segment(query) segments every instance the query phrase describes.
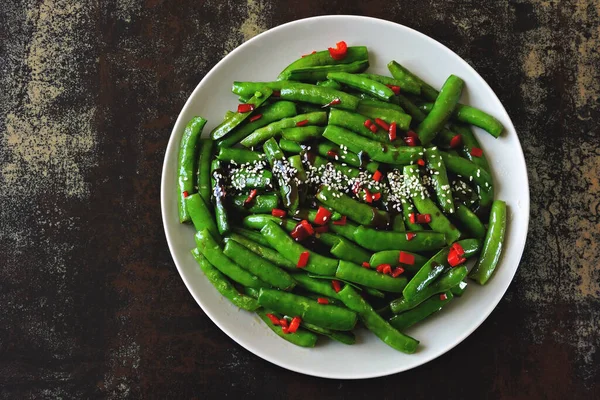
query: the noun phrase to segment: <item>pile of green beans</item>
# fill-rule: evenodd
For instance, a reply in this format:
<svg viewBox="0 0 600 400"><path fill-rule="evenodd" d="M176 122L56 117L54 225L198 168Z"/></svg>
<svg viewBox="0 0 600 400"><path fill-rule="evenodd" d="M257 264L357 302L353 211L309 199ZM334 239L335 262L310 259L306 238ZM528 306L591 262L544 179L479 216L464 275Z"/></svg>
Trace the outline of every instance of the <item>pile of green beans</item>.
<svg viewBox="0 0 600 400"><path fill-rule="evenodd" d="M242 101L236 113L230 110L205 140L200 136L207 120L195 116L187 125L181 138L177 172L177 204L180 223L194 224L196 245L190 252L217 291L240 309L256 313L276 335L297 346L314 347L318 339L329 338L351 346L356 342L353 331L359 320L388 346L406 353L414 353L420 343L405 332L463 294L467 277L484 286L494 274L500 258L506 229L507 209L505 202L495 199L491 167L469 125L481 128L497 138L504 128L496 118L475 107L458 103L465 83L452 74L438 91L395 60L388 64L391 77L368 72L369 56L366 46L350 46L344 58L333 58L328 51L314 52L291 63L273 82L234 82L232 90ZM467 259L477 260L469 273Z"/></svg>

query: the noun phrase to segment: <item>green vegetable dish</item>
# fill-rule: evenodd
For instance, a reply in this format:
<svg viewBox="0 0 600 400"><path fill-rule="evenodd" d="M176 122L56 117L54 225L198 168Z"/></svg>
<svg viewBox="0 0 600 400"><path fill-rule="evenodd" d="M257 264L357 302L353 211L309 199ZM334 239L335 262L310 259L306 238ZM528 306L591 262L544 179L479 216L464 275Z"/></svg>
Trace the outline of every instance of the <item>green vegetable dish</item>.
<svg viewBox="0 0 600 400"><path fill-rule="evenodd" d="M396 61L389 62L390 77L367 72L369 60L368 48L339 42L334 48L309 54L291 63L273 82L234 82L232 91L240 100L236 112L226 111L224 120L210 133L210 139L200 139L206 120L198 115L185 128L179 149L177 202L180 222L194 224L197 247L189 250L214 288L237 307L256 314L279 337L298 346L309 347L326 337L348 345L355 344L354 330L358 321L393 349L407 353L417 352L419 342L404 332L439 311L450 301L460 302L469 278L483 286L491 279L500 259L506 229L507 211L505 202L495 199L490 165L470 127L474 124L498 139L503 129L498 119L472 106L458 103L465 84L461 78L451 74L438 91ZM468 258L476 261L470 272L465 265Z"/></svg>

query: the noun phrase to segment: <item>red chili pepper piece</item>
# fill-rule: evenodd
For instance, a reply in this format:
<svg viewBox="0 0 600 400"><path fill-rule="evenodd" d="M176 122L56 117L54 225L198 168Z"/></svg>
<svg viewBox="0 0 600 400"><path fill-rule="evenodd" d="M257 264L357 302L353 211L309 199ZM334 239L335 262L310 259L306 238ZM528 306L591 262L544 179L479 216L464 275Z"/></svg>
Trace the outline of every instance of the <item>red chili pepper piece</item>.
<svg viewBox="0 0 600 400"><path fill-rule="evenodd" d="M237 109L238 113L244 113L253 111L255 107L253 104L239 104Z"/></svg>
<svg viewBox="0 0 600 400"><path fill-rule="evenodd" d="M316 234L325 233L329 231L329 227L326 225L322 226L316 227L314 229Z"/></svg>
<svg viewBox="0 0 600 400"><path fill-rule="evenodd" d="M332 280L331 285L332 283L332 287L337 294L341 289L341 282L337 280Z"/></svg>
<svg viewBox="0 0 600 400"><path fill-rule="evenodd" d="M286 215L286 211L281 209L273 209L272 212L272 216L278 217L280 218L284 218Z"/></svg>
<svg viewBox="0 0 600 400"><path fill-rule="evenodd" d="M189 195L188 191L183 191L183 193L182 193L184 198L187 198Z"/></svg>
<svg viewBox="0 0 600 400"><path fill-rule="evenodd" d="M457 252L458 256L462 256L461 257L465 254L465 251L463 247L458 243L453 243L452 245L452 249Z"/></svg>
<svg viewBox="0 0 600 400"><path fill-rule="evenodd" d="M450 148L455 148L461 145L462 142L462 138L460 134L457 134L451 139L450 144Z"/></svg>
<svg viewBox="0 0 600 400"><path fill-rule="evenodd" d="M367 203L371 203L373 202L373 198L372 194L369 190L365 188L364 190L365 192L365 200Z"/></svg>
<svg viewBox="0 0 600 400"><path fill-rule="evenodd" d="M249 118L249 121L252 122L253 122L261 118L262 116L262 114L257 114Z"/></svg>
<svg viewBox="0 0 600 400"><path fill-rule="evenodd" d="M363 125L368 128L370 128L370 126L374 123L371 120L367 119L364 123Z"/></svg>
<svg viewBox="0 0 600 400"><path fill-rule="evenodd" d="M389 84L385 86L389 87L392 91L393 91L395 95L399 95L401 90L400 86L392 85Z"/></svg>
<svg viewBox="0 0 600 400"><path fill-rule="evenodd" d="M448 255L448 256L447 260L450 265L450 266L455 267L465 262L466 258L459 256L457 252L455 250L451 249Z"/></svg>
<svg viewBox="0 0 600 400"><path fill-rule="evenodd" d="M330 149L327 153L327 156L335 158L339 156L338 155L335 151L331 150Z"/></svg>
<svg viewBox="0 0 600 400"><path fill-rule="evenodd" d="M363 262L362 265L363 266L361 267L370 268L370 264L367 262Z"/></svg>
<svg viewBox="0 0 600 400"><path fill-rule="evenodd" d="M373 173L372 178L373 180L379 182L382 176L382 173L378 170L377 170Z"/></svg>
<svg viewBox="0 0 600 400"><path fill-rule="evenodd" d="M334 225L346 225L347 220L345 215L338 220L333 222Z"/></svg>
<svg viewBox="0 0 600 400"><path fill-rule="evenodd" d="M416 233L411 232L407 232L406 235L406 237L407 241L411 241L415 236L416 238Z"/></svg>
<svg viewBox="0 0 600 400"><path fill-rule="evenodd" d="M431 222L431 215L429 214L418 214L417 217L417 223L422 224Z"/></svg>
<svg viewBox="0 0 600 400"><path fill-rule="evenodd" d="M388 134L390 141L394 141L397 137L397 124L396 122L392 122L389 127L388 132Z"/></svg>
<svg viewBox="0 0 600 400"><path fill-rule="evenodd" d="M289 327L289 325L288 321L284 318L283 318L279 320L279 323L284 329Z"/></svg>
<svg viewBox="0 0 600 400"><path fill-rule="evenodd" d="M330 102L321 107L323 108L330 107L330 106L337 105L341 104L341 100L339 98L335 98Z"/></svg>
<svg viewBox="0 0 600 400"><path fill-rule="evenodd" d="M280 90L273 90L272 95L274 97L280 97L281 93L280 94Z"/></svg>
<svg viewBox="0 0 600 400"><path fill-rule="evenodd" d="M379 118L376 118L374 122L384 130L388 131L390 129L390 125L388 124L383 120Z"/></svg>
<svg viewBox="0 0 600 400"><path fill-rule="evenodd" d="M470 152L471 155L475 157L481 157L483 154L483 150L481 148L473 147Z"/></svg>
<svg viewBox="0 0 600 400"><path fill-rule="evenodd" d="M377 265L376 270L377 272L382 273L383 271L383 269L385 265L386 264L382 264L378 266Z"/></svg>
<svg viewBox="0 0 600 400"><path fill-rule="evenodd" d="M409 213L409 219L411 224L415 224L416 222L416 217L415 213Z"/></svg>
<svg viewBox="0 0 600 400"><path fill-rule="evenodd" d="M290 236L296 241L301 241L305 239L309 236L310 236L304 227L301 223L298 223L290 233Z"/></svg>
<svg viewBox="0 0 600 400"><path fill-rule="evenodd" d="M386 264L382 271L385 275L386 274L390 275L392 272L392 270L391 265L387 264Z"/></svg>
<svg viewBox="0 0 600 400"><path fill-rule="evenodd" d="M310 253L307 251L305 251L301 253L299 259L297 263L297 268L302 268L306 267L307 264L310 256Z"/></svg>
<svg viewBox="0 0 600 400"><path fill-rule="evenodd" d="M249 194L247 198L244 201L244 205L247 205L252 202L257 195L258 194L258 190L256 189L252 189Z"/></svg>
<svg viewBox="0 0 600 400"><path fill-rule="evenodd" d="M441 301L446 301L448 297L447 296L445 293L441 293L439 297Z"/></svg>
<svg viewBox="0 0 600 400"><path fill-rule="evenodd" d="M413 265L415 261L415 259L414 255L411 254L403 251L400 251L399 256L399 263L401 263L407 265Z"/></svg>
<svg viewBox="0 0 600 400"><path fill-rule="evenodd" d="M391 276L395 278L404 273L405 271L403 267L398 266L392 271Z"/></svg>
<svg viewBox="0 0 600 400"><path fill-rule="evenodd" d="M324 305L329 304L329 300L325 298L317 298L317 302Z"/></svg>
<svg viewBox="0 0 600 400"><path fill-rule="evenodd" d="M404 140L407 145L411 147L415 147L417 144L415 139L411 137L405 137Z"/></svg>
<svg viewBox="0 0 600 400"><path fill-rule="evenodd" d="M300 223L309 236L312 236L315 232L313 226L306 220L302 220Z"/></svg>
<svg viewBox="0 0 600 400"><path fill-rule="evenodd" d="M296 122L295 126L300 127L307 125L309 122L309 120L307 119L304 120Z"/></svg>
<svg viewBox="0 0 600 400"><path fill-rule="evenodd" d="M326 224L331 216L332 213L327 209L321 206L319 206L317 213L315 217L315 224L322 225Z"/></svg>
<svg viewBox="0 0 600 400"><path fill-rule="evenodd" d="M418 159L417 162L418 165L421 166L425 166L425 161L422 159Z"/></svg>
<svg viewBox="0 0 600 400"><path fill-rule="evenodd" d="M287 333L295 333L299 327L301 322L301 318L297 316L296 316L292 318L292 319L287 330Z"/></svg>
<svg viewBox="0 0 600 400"><path fill-rule="evenodd" d="M346 57L347 53L347 45L345 41L341 41L336 43L336 48L329 47L328 50L331 57L335 60L342 60Z"/></svg>
<svg viewBox="0 0 600 400"><path fill-rule="evenodd" d="M379 130L378 129L376 124L371 124L369 127L370 130L374 133L375 133Z"/></svg>
<svg viewBox="0 0 600 400"><path fill-rule="evenodd" d="M417 133L413 131L409 130L406 134L407 137L410 137L416 140L419 140L419 137Z"/></svg>
<svg viewBox="0 0 600 400"><path fill-rule="evenodd" d="M271 320L271 322L275 325L280 325L279 319L273 314L269 313L265 315Z"/></svg>
<svg viewBox="0 0 600 400"><path fill-rule="evenodd" d="M373 194L373 201L378 201L381 197L381 193L377 193Z"/></svg>

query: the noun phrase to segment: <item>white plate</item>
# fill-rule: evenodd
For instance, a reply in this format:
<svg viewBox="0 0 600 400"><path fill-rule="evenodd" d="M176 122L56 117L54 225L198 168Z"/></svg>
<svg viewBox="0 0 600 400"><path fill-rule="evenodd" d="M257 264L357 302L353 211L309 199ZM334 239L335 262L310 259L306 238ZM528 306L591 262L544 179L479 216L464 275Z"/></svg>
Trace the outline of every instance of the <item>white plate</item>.
<svg viewBox="0 0 600 400"><path fill-rule="evenodd" d="M509 286L519 264L527 235L529 212L529 192L526 167L521 147L513 125L502 104L487 83L460 57L438 42L410 28L383 20L354 16L326 16L300 20L276 27L248 41L230 53L213 68L198 85L186 103L175 124L166 152L162 177L161 197L163 222L170 251L185 284L197 302L217 326L242 346L262 358L280 366L298 372L325 378L356 379L384 376L411 369L438 357L461 342L480 325L496 306ZM463 78L467 86L461 102L476 106L496 116L507 129L498 141L483 131L475 132L491 163L498 198L507 201L509 212L506 247L496 274L486 287L470 284L464 296L454 301L441 312L407 332L422 342L416 354L408 355L393 350L367 331L358 331L356 345L349 346L325 340L314 349L299 348L279 338L253 314L239 310L222 297L205 278L189 252L194 246L194 227L178 224L176 201L176 166L179 141L186 122L198 114L208 119L205 134L211 131L222 119L226 110L235 110L238 100L230 91L232 81L273 81L282 69L302 54L331 46L343 39L350 45L367 45L369 50L371 66L369 72L388 74L386 63L394 59L405 65L435 87L440 87L450 73Z"/></svg>

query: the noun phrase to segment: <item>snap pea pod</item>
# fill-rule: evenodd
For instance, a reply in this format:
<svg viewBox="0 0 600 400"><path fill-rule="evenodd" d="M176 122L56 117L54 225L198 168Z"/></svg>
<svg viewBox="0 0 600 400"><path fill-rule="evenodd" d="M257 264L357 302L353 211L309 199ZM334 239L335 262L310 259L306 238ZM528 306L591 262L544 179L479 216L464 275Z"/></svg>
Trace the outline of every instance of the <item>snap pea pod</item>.
<svg viewBox="0 0 600 400"><path fill-rule="evenodd" d="M198 160L197 164L196 185L198 188L198 192L204 201L208 204L210 204L211 184L211 160L213 148L213 141L209 139L200 139Z"/></svg>
<svg viewBox="0 0 600 400"><path fill-rule="evenodd" d="M400 80L405 79L410 81L415 82L420 85L421 91L421 96L430 101L435 101L438 96L439 92L422 80L407 69L395 61L391 61L388 65L388 69L394 78Z"/></svg>
<svg viewBox="0 0 600 400"><path fill-rule="evenodd" d="M462 280L464 281L461 282L457 285L452 287L451 290L452 294L455 296L462 296L468 285L466 281Z"/></svg>
<svg viewBox="0 0 600 400"><path fill-rule="evenodd" d="M220 241L221 239L215 220L210 209L204 200L200 196L198 193L194 193L186 198L186 207L196 230L199 231L203 229L207 229L213 237Z"/></svg>
<svg viewBox="0 0 600 400"><path fill-rule="evenodd" d="M295 287L295 282L292 276L267 260L261 257L240 244L233 240L227 240L223 252L226 256L233 260L240 266L270 285L283 290L291 290Z"/></svg>
<svg viewBox="0 0 600 400"><path fill-rule="evenodd" d="M211 132L211 138L214 140L218 140L226 135L250 116L255 111L250 111L242 113L238 112L229 118L225 120ZM252 98L248 100L247 104L253 105L255 110L261 106L272 94L273 90L267 87L263 87L255 92Z"/></svg>
<svg viewBox="0 0 600 400"><path fill-rule="evenodd" d="M248 239L253 242L271 248L268 242L259 232L239 227L234 227L233 232L238 235L242 236L244 238ZM232 234L230 236L234 241L236 235Z"/></svg>
<svg viewBox="0 0 600 400"><path fill-rule="evenodd" d="M221 167L221 161L214 159L211 164L211 173L212 197L214 204L214 211L218 230L220 234L224 234L228 233L230 229L230 225L225 204L225 180L224 171Z"/></svg>
<svg viewBox="0 0 600 400"><path fill-rule="evenodd" d="M291 168L295 169L295 173L293 178L296 182L297 180L299 203L304 203L307 193L308 188L307 183L308 177L303 165L301 155L295 155L288 158L288 162ZM293 212L297 212L297 207Z"/></svg>
<svg viewBox="0 0 600 400"><path fill-rule="evenodd" d="M409 232L416 234L411 240L407 239L407 232L402 232L384 231L367 228L363 226L359 226L354 233L354 239L356 243L368 250L376 251L389 250L402 250L412 252L421 252L437 250L443 248L446 244L446 237L443 233L431 231L423 231Z"/></svg>
<svg viewBox="0 0 600 400"><path fill-rule="evenodd" d="M305 150L308 147L295 141L289 140L283 138L279 140L279 147L285 152L298 154Z"/></svg>
<svg viewBox="0 0 600 400"><path fill-rule="evenodd" d="M491 277L498 263L503 248L506 225L506 202L499 200L495 200L491 207L488 229L484 242L481 256L469 275L469 277L481 285L486 284Z"/></svg>
<svg viewBox="0 0 600 400"><path fill-rule="evenodd" d="M299 197L298 186L295 180L290 176L287 173L288 168L285 157L274 138L270 138L263 144L263 149L268 159L273 171L276 171L276 176L278 180L284 207L289 210L292 215L299 207L300 198Z"/></svg>
<svg viewBox="0 0 600 400"><path fill-rule="evenodd" d="M403 277L399 277L395 278L389 275L383 274L371 269L365 268L359 265L346 261L341 260L339 263L336 273L336 277L348 281L368 287L377 289L388 292L397 293L401 293L407 283L407 278Z"/></svg>
<svg viewBox="0 0 600 400"><path fill-rule="evenodd" d="M327 123L327 113L323 111L319 112L315 112L297 115L293 117L281 119L256 130L239 142L245 147L253 147L279 134L283 128L288 128L295 127L297 123L307 121L307 125L323 125Z"/></svg>
<svg viewBox="0 0 600 400"><path fill-rule="evenodd" d="M348 73L357 73L365 71L369 66L369 60L362 60L346 64L323 65L300 68L295 69L290 72L287 80L294 81L313 82L318 84L318 81L322 81L328 78L328 74L333 72Z"/></svg>
<svg viewBox="0 0 600 400"><path fill-rule="evenodd" d="M387 86L374 80L361 76L345 72L331 72L327 74L327 78L336 81L340 83L384 101L389 101L394 96L394 92Z"/></svg>
<svg viewBox="0 0 600 400"><path fill-rule="evenodd" d="M198 249L202 254L214 267L234 281L239 283L244 286L255 288L265 287L269 287L269 285L254 275L242 268L226 256L225 256L217 243L206 229L197 232L195 238Z"/></svg>
<svg viewBox="0 0 600 400"><path fill-rule="evenodd" d="M256 152L244 149L236 148L221 148L217 154L216 158L221 161L234 162L238 164L252 163L260 161L265 160L265 155L261 153Z"/></svg>
<svg viewBox="0 0 600 400"><path fill-rule="evenodd" d="M490 174L486 171L470 161L459 156L455 156L445 152L440 152L443 160L448 170L456 174L473 180L479 186L480 207L484 208L489 206L493 200L494 191L492 178Z"/></svg>
<svg viewBox="0 0 600 400"><path fill-rule="evenodd" d="M220 294L229 300L236 306L245 310L254 311L260 307L256 299L253 298L240 293L235 288L221 272L210 264L206 258L196 248L190 251L207 278Z"/></svg>
<svg viewBox="0 0 600 400"><path fill-rule="evenodd" d="M356 110L360 112L361 107L367 106L371 107L387 109L394 110L404 114L403 108L399 105L395 103L387 102L379 100L367 98L360 98L358 109Z"/></svg>
<svg viewBox="0 0 600 400"><path fill-rule="evenodd" d="M467 126L460 124L451 124L450 126L453 131L461 135L461 139L462 145L459 150L461 156L468 159L480 167L489 172L491 171L490 166L484 153L479 157L473 156L470 151L474 148L481 148L481 146L477 140L471 128Z"/></svg>
<svg viewBox="0 0 600 400"><path fill-rule="evenodd" d="M253 214L245 217L242 222L243 226L247 228L256 230L260 230L270 221L282 227L288 231L292 230L296 225L296 221L286 218L281 218L273 216L269 214Z"/></svg>
<svg viewBox="0 0 600 400"><path fill-rule="evenodd" d="M374 120L376 119L380 119L390 124L396 121L397 125L397 128L403 130L408 130L409 129L412 118L411 116L402 112L393 109L387 108L377 107L360 103L356 110L357 112ZM398 141L399 144L402 141ZM385 130L382 132L386 132Z"/></svg>
<svg viewBox="0 0 600 400"><path fill-rule="evenodd" d="M235 113L234 111L228 110L225 112L224 119L228 119L232 117Z"/></svg>
<svg viewBox="0 0 600 400"><path fill-rule="evenodd" d="M323 275L333 275L337 267L337 260L322 256L314 252L308 250L300 244L295 242L283 229L273 222L269 220L261 230L261 234L265 236L273 248L290 261L297 263L302 253L308 251L309 258L304 270L312 273Z"/></svg>
<svg viewBox="0 0 600 400"><path fill-rule="evenodd" d="M431 111L423 121L419 125L416 130L420 140L423 145L430 143L435 137L438 132L444 127L458 103L460 97L464 86L464 81L460 78L451 74L442 87L439 95L436 99L433 107Z"/></svg>
<svg viewBox="0 0 600 400"><path fill-rule="evenodd" d="M273 209L278 207L279 201L279 196L276 194L263 194L261 195L257 195L250 203L246 203L248 196L243 195L241 196L235 196L233 199L233 206L239 210L244 212L255 213L270 213Z"/></svg>
<svg viewBox="0 0 600 400"><path fill-rule="evenodd" d="M454 296L451 291L446 291L443 297L435 295L426 300L415 308L394 316L389 321L390 325L399 330L402 331L419 322L424 320L428 317L442 309L442 307L452 300Z"/></svg>
<svg viewBox="0 0 600 400"><path fill-rule="evenodd" d="M304 102L324 106L353 110L357 109L359 98L345 92L326 87L294 82L288 82L281 87L280 94L280 98L286 100Z"/></svg>
<svg viewBox="0 0 600 400"><path fill-rule="evenodd" d="M302 273L298 273L293 275L293 276L297 283L297 286L301 287L311 292L326 296L326 297L339 300L340 299L338 293L332 288L331 281L327 280L317 279L309 277L307 274Z"/></svg>
<svg viewBox="0 0 600 400"><path fill-rule="evenodd" d="M268 242L268 240L266 245L261 244L263 243L253 241L248 238L238 234L234 233L229 237L250 250L278 266L291 271L297 271L296 263L290 261L274 250Z"/></svg>
<svg viewBox="0 0 600 400"><path fill-rule="evenodd" d="M416 161L420 158L423 148L419 146L410 147L406 146L397 147L390 144L382 143L371 140L361 136L341 127L333 125L328 125L323 134L324 137L339 145L344 145L351 151L357 153L362 152L367 153L372 160L393 165L406 165Z"/></svg>
<svg viewBox="0 0 600 400"><path fill-rule="evenodd" d="M270 329L281 338L291 343L301 347L307 347L311 348L314 347L317 341L317 335L301 328L299 328L296 332L287 334L283 332L281 326L275 325L273 323L267 315L268 314L274 314L279 318L283 317L268 310L261 309L256 311L257 314Z"/></svg>
<svg viewBox="0 0 600 400"><path fill-rule="evenodd" d="M198 145L201 132L207 121L201 117L195 117L187 124L181 139L178 157L178 168L177 166L178 176L177 180L178 188L177 198L179 221L182 223L190 221L190 216L186 208L185 199L188 195L196 192L194 185L194 166L198 156Z"/></svg>
<svg viewBox="0 0 600 400"><path fill-rule="evenodd" d="M368 262L370 258L370 254L366 251L352 242L345 238L338 238L337 242L330 250L331 254L341 260L349 261L354 263L361 264L364 262Z"/></svg>
<svg viewBox="0 0 600 400"><path fill-rule="evenodd" d="M439 277L442 272L450 266L448 263L448 257L451 247L447 247L442 249L424 264L406 286L403 291L403 295L408 301L412 301L414 299ZM458 242L465 251L464 257L467 258L474 254L480 249L481 243L475 239L466 239Z"/></svg>
<svg viewBox="0 0 600 400"><path fill-rule="evenodd" d="M372 269L382 264L389 264L394 266L399 264L400 250L384 250L386 251L375 252L371 257L369 261ZM418 272L421 267L428 261L428 258L415 253L403 251L414 257L414 262L412 265L404 264L401 265L407 273L412 274Z"/></svg>
<svg viewBox="0 0 600 400"><path fill-rule="evenodd" d="M263 82L234 81L232 85L232 92L235 94L244 98L251 98L255 93L263 88L267 87L273 91L280 91L284 85L286 85L288 82L279 81Z"/></svg>
<svg viewBox="0 0 600 400"><path fill-rule="evenodd" d="M393 217L392 228L392 230L398 232L402 232L406 231L406 228L404 222L404 218L402 214L398 214Z"/></svg>
<svg viewBox="0 0 600 400"><path fill-rule="evenodd" d="M412 123L420 123L425 119L427 115L415 104L411 100L406 97L402 95L395 96L395 100L412 118Z"/></svg>
<svg viewBox="0 0 600 400"><path fill-rule="evenodd" d="M351 345L355 344L356 340L354 334L350 331L343 332L330 330L330 329L323 328L317 325L302 322L301 326L310 331L330 338L344 344Z"/></svg>
<svg viewBox="0 0 600 400"><path fill-rule="evenodd" d="M463 123L473 125L485 130L497 139L504 129L502 124L494 117L476 108L466 105L458 104L452 115L452 118ZM433 106L433 103L423 103L418 106L425 112L430 112Z"/></svg>
<svg viewBox="0 0 600 400"><path fill-rule="evenodd" d="M230 147L234 145L245 138L256 130L277 121L297 115L296 103L286 101L278 101L271 104L265 105L257 111L262 115L259 119L251 122L247 121L243 124L237 127L223 139L217 142L217 147L222 148Z"/></svg>
<svg viewBox="0 0 600 400"><path fill-rule="evenodd" d="M328 50L320 51L310 54L305 55L290 64L282 71L278 77L278 81L288 80L291 72L296 69L317 66L343 64L352 63L358 61L368 61L368 51L366 46L351 46L347 48L346 56L340 60L336 60L332 58Z"/></svg>
<svg viewBox="0 0 600 400"><path fill-rule="evenodd" d="M324 80L317 82L317 86L320 86L332 88L337 90L341 90L342 89L342 85L335 81L327 79L328 80Z"/></svg>
<svg viewBox="0 0 600 400"><path fill-rule="evenodd" d="M328 124L342 127L369 139L374 140L378 142L389 143L389 138L387 132L380 130L374 133L364 125L368 118L366 118L360 114L343 110L335 109L331 109Z"/></svg>
<svg viewBox="0 0 600 400"><path fill-rule="evenodd" d="M453 214L455 211L452 192L445 165L443 161L440 153L436 146L425 149L426 162L432 185L436 195L437 204L445 214Z"/></svg>
<svg viewBox="0 0 600 400"><path fill-rule="evenodd" d="M386 212L357 201L348 196L329 187L323 186L316 196L318 200L327 206L346 216L350 219L362 225L378 227L386 227L390 222L389 214Z"/></svg>
<svg viewBox="0 0 600 400"><path fill-rule="evenodd" d="M284 139L301 143L305 141L321 137L325 127L315 126L303 126L299 127L285 128L281 130L281 134Z"/></svg>
<svg viewBox="0 0 600 400"><path fill-rule="evenodd" d="M239 190L252 189L265 189L272 188L273 176L271 170L264 169L254 172L242 169L234 171L231 175L232 186Z"/></svg>
<svg viewBox="0 0 600 400"><path fill-rule="evenodd" d="M335 233L352 241L356 243L355 237L355 233L359 226L349 221L342 225L341 224L329 223L329 229Z"/></svg>
<svg viewBox="0 0 600 400"><path fill-rule="evenodd" d="M356 313L343 307L327 304L321 304L309 298L286 292L263 288L260 291L258 299L260 305L268 309L272 309L285 315L294 316L299 316L303 321L320 326L324 328L342 331L348 331L353 329L356 323L357 319Z"/></svg>
<svg viewBox="0 0 600 400"><path fill-rule="evenodd" d="M416 209L412 203L411 199L407 199L405 203L402 204L403 208L402 210L403 214L404 222L406 227L406 231L416 231L422 229L421 225L416 223L411 222L411 214L416 214Z"/></svg>
<svg viewBox="0 0 600 400"><path fill-rule="evenodd" d="M393 300L390 304L391 311L396 314L409 310L417 306L432 296L449 290L460 283L466 276L468 272L467 267L463 265L455 268L451 268L445 272L434 282L428 286L416 296L413 300L409 300L403 297Z"/></svg>
<svg viewBox="0 0 600 400"><path fill-rule="evenodd" d="M458 202L455 209L454 218L460 227L463 234L467 233L471 237L483 240L486 234L486 229L485 227L476 214L471 211L468 207Z"/></svg>
<svg viewBox="0 0 600 400"><path fill-rule="evenodd" d="M461 236L461 232L455 227L428 196L424 195L425 189L421 186L418 168L415 164L410 166L405 166L404 171L405 179L411 182L408 186L411 188L410 194L413 202L420 214L430 214L431 221L427 224L435 231L444 233L448 244L455 242Z"/></svg>
<svg viewBox="0 0 600 400"><path fill-rule="evenodd" d="M402 78L402 80L395 79L390 77L375 74L365 73L359 74L359 75L376 81L385 85L394 86L400 87L401 91L404 92L419 95L421 91L420 85L416 81Z"/></svg>
<svg viewBox="0 0 600 400"><path fill-rule="evenodd" d="M406 353L411 354L415 352L419 342L413 338L403 334L395 329L376 312L351 286L345 285L343 289L338 293L346 306L357 313L364 325L386 344L395 349Z"/></svg>

